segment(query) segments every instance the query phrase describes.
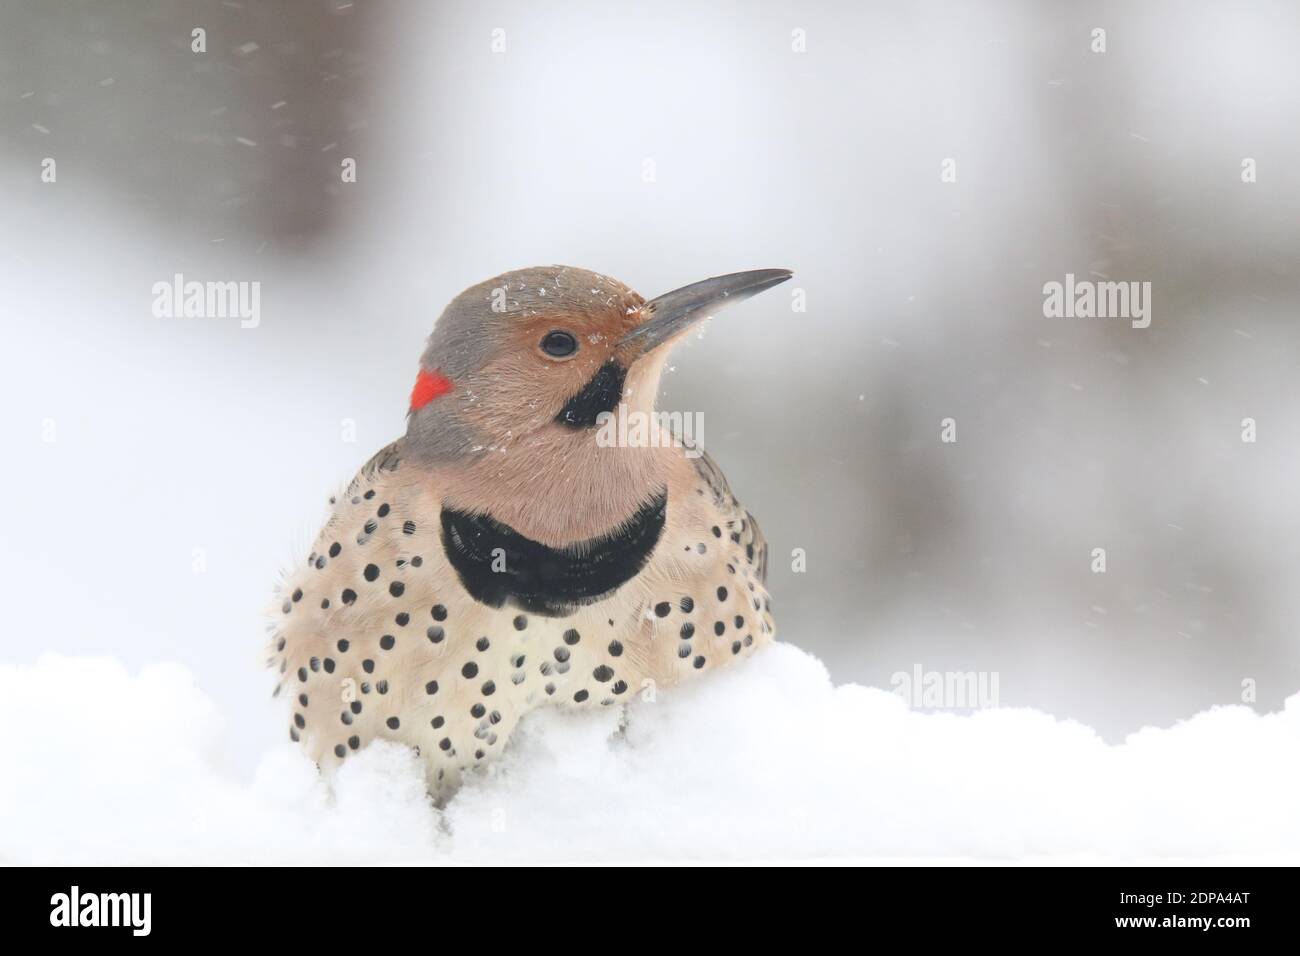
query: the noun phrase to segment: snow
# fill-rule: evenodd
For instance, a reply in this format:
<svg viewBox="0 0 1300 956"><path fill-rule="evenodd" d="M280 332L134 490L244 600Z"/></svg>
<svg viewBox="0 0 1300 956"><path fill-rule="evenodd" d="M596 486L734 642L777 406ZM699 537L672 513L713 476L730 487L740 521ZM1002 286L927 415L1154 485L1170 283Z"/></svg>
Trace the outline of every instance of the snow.
<svg viewBox="0 0 1300 956"><path fill-rule="evenodd" d="M1262 715L1240 706L1215 708L1166 729L1145 728L1118 745L1107 745L1090 728L1030 710L998 708L960 715L915 712L896 694L854 685L833 686L819 660L782 643L735 667L622 709L578 716L542 711L525 720L502 761L470 780L442 811L428 804L415 755L396 745L373 746L350 758L332 781L324 781L287 740L263 755L252 778L242 779L224 759L223 717L180 664L154 664L133 675L113 659L46 656L27 666L0 665L11 714L22 715L7 737L0 787L0 862L17 864L272 863L735 860L836 858L1101 859L1300 859L1300 817L1294 811L1300 780L1300 693L1280 713Z"/></svg>

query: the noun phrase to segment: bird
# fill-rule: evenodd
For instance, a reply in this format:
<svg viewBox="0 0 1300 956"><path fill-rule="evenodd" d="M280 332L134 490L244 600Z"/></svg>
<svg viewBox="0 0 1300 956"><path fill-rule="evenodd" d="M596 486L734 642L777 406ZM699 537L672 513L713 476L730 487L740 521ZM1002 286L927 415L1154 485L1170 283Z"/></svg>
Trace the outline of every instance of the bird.
<svg viewBox="0 0 1300 956"><path fill-rule="evenodd" d="M510 271L470 287L453 299L437 320L421 357L402 436L376 453L329 503L329 515L306 560L282 577L271 608L269 665L278 672L275 694L290 702L290 737L327 773L378 738L402 742L418 752L430 794L453 791L468 770L500 756L522 716L542 706L582 711L626 704L744 659L774 639L765 537L707 451L658 425L657 395L667 356L704 318L790 279L790 270L766 269L716 276L647 300L617 280L587 270L559 265Z"/></svg>

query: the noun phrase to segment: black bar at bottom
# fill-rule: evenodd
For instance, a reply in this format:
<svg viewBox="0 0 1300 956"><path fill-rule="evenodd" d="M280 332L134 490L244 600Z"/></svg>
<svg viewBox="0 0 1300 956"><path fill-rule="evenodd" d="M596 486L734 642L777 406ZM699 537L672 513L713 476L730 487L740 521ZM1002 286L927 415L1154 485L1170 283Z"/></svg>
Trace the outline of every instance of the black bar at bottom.
<svg viewBox="0 0 1300 956"><path fill-rule="evenodd" d="M821 934L844 925L872 939L882 932L920 933L925 942L1117 939L1181 944L1198 938L1224 943L1296 940L1295 869L1191 867L1085 868L990 867L838 867L805 879L786 872L759 874L749 867L711 875L708 867L653 867L639 874L578 869L561 877L492 873L480 868L63 868L7 869L0 910L7 932L43 934L49 942L74 934L79 942L144 940L238 942L282 934L297 946L317 938L336 945L350 938L374 945L376 932L464 934L535 928L558 932L569 919L579 935L606 926L605 942L626 934L661 939L673 911L694 923L730 914L717 928L748 916L765 935L785 923L792 930Z"/></svg>

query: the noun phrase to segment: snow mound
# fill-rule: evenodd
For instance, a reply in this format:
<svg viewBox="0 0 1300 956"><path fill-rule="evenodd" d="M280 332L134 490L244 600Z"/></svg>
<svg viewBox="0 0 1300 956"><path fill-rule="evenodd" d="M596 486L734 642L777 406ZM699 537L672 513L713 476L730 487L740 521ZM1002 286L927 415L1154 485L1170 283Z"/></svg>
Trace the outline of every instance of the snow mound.
<svg viewBox="0 0 1300 956"><path fill-rule="evenodd" d="M30 667L0 666L12 711L23 719L7 743L0 783L0 862L18 864L566 861L905 857L1016 858L1026 857L1193 858L1225 854L1274 858L1300 856L1300 816L1294 813L1300 781L1300 694L1289 699L1283 712L1261 716L1244 707L1214 708L1168 729L1144 729L1113 747L1084 726L1029 710L1000 708L963 715L915 713L895 694L853 685L833 686L821 662L789 645L776 645L742 665L624 709L578 716L541 711L524 721L503 760L469 781L441 812L429 805L415 756L398 745L373 746L352 757L329 783L288 742L264 756L252 780L241 780L222 764L222 719L184 667L158 664L133 676L114 660L46 656Z"/></svg>

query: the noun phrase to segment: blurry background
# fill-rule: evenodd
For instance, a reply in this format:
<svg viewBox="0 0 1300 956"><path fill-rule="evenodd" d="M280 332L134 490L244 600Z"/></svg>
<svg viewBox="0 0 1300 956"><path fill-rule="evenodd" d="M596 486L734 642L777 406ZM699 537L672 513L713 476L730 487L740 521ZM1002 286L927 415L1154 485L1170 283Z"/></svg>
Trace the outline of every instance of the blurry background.
<svg viewBox="0 0 1300 956"><path fill-rule="evenodd" d="M279 568L307 551L328 497L375 450L399 434L422 342L446 301L467 285L511 268L558 261L612 274L649 296L713 274L775 265L795 270L795 282L718 319L676 356L661 406L705 413L705 442L768 534L779 635L822 656L836 679L886 687L897 670L997 671L1001 701L1088 722L1110 738L1239 699L1249 679L1266 711L1300 688L1296 418L1300 233L1300 12L1292 3L806 3L194 2L5 2L0 9L0 302L6 328L0 375L6 513L0 522L1 660L25 663L46 651L186 662L255 752L283 731L269 713L260 616ZM1042 285L1065 277L1152 282L1153 322L1044 318ZM261 282L261 321L154 318L152 285L181 272L187 279ZM957 443L939 441L943 418L957 420ZM807 551L807 573L791 572L792 549ZM1095 547L1107 549L1107 573L1090 570ZM1256 160L1258 182L1242 183L1242 159ZM1241 441L1245 417L1257 420L1258 442ZM1093 53L1093 28L1106 29L1106 53ZM206 30L206 53L191 50L193 29ZM56 160L57 181L42 182L44 159Z"/></svg>

